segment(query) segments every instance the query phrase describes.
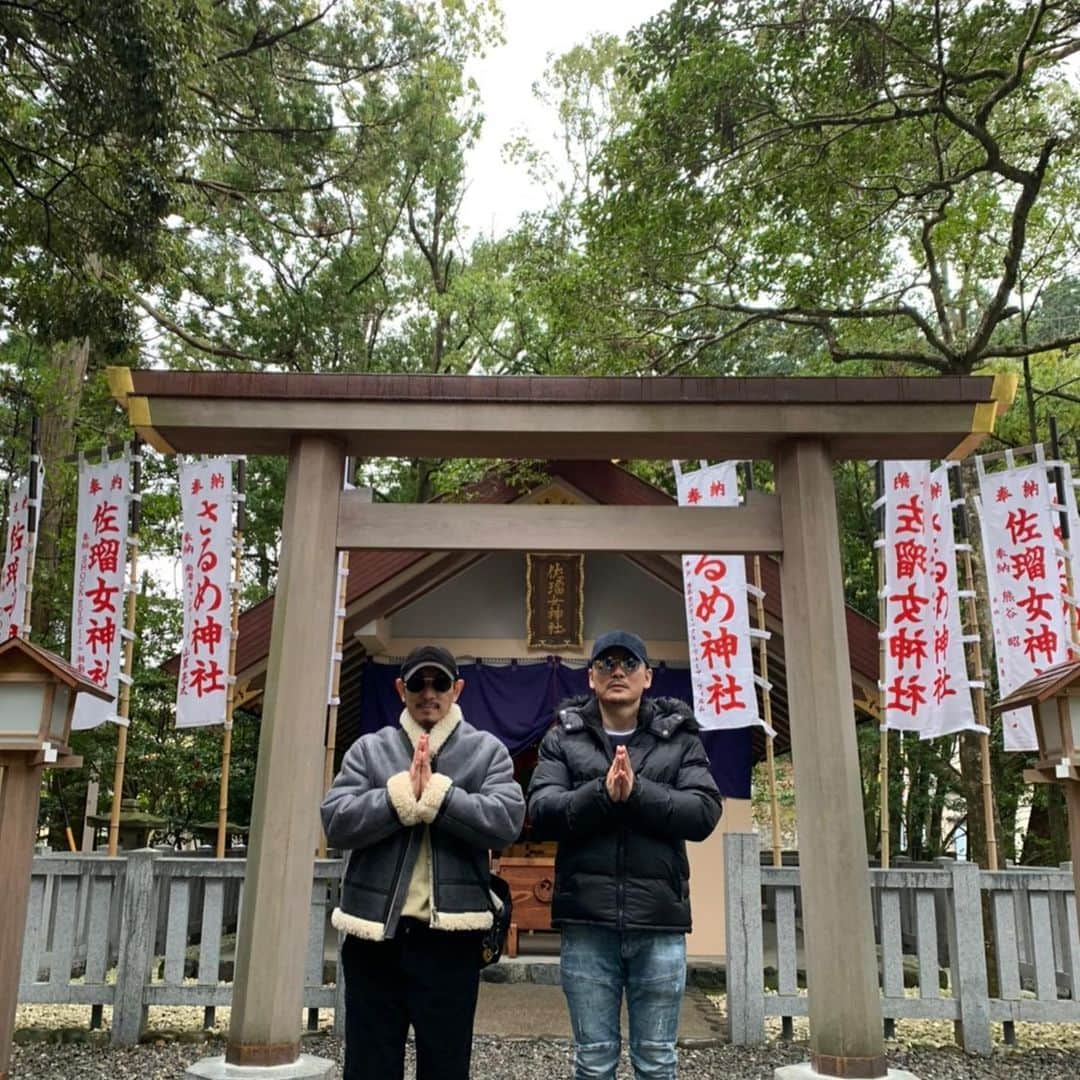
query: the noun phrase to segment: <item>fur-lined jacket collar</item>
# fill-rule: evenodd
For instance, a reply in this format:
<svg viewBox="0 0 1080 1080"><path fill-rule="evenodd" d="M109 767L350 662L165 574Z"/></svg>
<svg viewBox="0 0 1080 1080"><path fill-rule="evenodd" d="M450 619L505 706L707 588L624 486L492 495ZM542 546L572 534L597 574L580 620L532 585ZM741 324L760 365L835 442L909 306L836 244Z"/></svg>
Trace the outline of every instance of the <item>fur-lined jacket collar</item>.
<svg viewBox="0 0 1080 1080"><path fill-rule="evenodd" d="M402 710L399 720L401 726L408 736L414 749L421 735L427 733L429 737L429 754L433 759L461 722L464 714L456 703L451 705L447 714L428 731L414 719L407 709Z"/></svg>
<svg viewBox="0 0 1080 1080"><path fill-rule="evenodd" d="M643 698L638 713L638 727L651 731L656 737L665 739L673 737L680 729L695 734L700 730L691 708L683 700L667 697ZM579 730L587 725L598 728L602 727L599 706L595 695L589 694L570 698L561 703L556 712L557 721L568 731Z"/></svg>

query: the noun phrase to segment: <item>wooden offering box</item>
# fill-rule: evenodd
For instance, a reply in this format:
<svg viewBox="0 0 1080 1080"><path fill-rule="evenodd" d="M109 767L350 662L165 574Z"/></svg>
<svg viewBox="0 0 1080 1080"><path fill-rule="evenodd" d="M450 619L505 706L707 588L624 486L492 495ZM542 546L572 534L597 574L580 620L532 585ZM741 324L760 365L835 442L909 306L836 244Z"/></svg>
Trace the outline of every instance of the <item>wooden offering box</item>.
<svg viewBox="0 0 1080 1080"><path fill-rule="evenodd" d="M495 862L493 867L507 882L512 894L513 916L507 940L506 956L513 957L518 953L518 931L551 931L551 903L554 887L555 843L524 843L509 846Z"/></svg>

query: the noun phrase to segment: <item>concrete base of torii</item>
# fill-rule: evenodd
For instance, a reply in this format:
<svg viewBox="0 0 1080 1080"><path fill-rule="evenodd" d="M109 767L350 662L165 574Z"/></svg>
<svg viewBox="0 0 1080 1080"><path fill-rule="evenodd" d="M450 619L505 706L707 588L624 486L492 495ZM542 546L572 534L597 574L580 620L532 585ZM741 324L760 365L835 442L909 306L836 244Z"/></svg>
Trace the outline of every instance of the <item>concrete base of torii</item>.
<svg viewBox="0 0 1080 1080"><path fill-rule="evenodd" d="M295 1062L273 1066L242 1066L226 1063L224 1055L200 1060L185 1070L185 1076L201 1078L205 1080L323 1080L335 1065L332 1061L302 1053Z"/></svg>
<svg viewBox="0 0 1080 1080"><path fill-rule="evenodd" d="M805 1062L776 1068L774 1072L774 1080L821 1080L825 1075L814 1070L810 1062ZM914 1074L905 1070L889 1069L884 1080L919 1080Z"/></svg>

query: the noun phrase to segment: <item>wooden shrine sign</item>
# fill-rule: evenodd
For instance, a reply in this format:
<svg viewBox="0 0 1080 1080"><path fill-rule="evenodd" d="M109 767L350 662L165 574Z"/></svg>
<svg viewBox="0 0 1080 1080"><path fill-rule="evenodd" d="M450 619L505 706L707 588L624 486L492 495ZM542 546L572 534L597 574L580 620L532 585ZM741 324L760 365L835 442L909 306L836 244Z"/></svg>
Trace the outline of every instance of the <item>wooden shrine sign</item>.
<svg viewBox="0 0 1080 1080"><path fill-rule="evenodd" d="M581 648L583 640L583 622L584 554L542 554L526 553L526 580L527 644L529 648Z"/></svg>

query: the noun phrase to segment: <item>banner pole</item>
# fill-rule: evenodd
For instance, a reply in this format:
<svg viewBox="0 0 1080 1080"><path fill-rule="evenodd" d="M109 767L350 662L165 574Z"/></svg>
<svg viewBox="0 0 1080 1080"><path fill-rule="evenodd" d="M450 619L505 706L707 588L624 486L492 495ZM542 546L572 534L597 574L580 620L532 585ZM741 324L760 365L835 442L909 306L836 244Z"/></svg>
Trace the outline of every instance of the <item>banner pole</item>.
<svg viewBox="0 0 1080 1080"><path fill-rule="evenodd" d="M965 581L964 589L969 594L965 603L968 631L975 638L969 643L970 657L975 682L983 684L985 673L982 650L975 592L975 577L966 517L966 499L961 465L956 471L959 493L965 500L959 520L959 532L965 543L963 558ZM979 732L980 762L980 783L985 823L987 854L987 870L996 871L999 867L999 861L992 779L989 733ZM974 687L974 700L977 724L984 727L988 726L985 685Z"/></svg>
<svg viewBox="0 0 1080 1080"><path fill-rule="evenodd" d="M345 619L343 614L337 614L335 620L334 654L331 664L331 700L328 704L327 713L324 759L323 792L328 791L333 781L338 715ZM347 580L349 568L349 553L343 550L339 556L340 573L337 588L337 612L343 612L346 602ZM327 845L325 834L320 830L318 857L325 858Z"/></svg>
<svg viewBox="0 0 1080 1080"><path fill-rule="evenodd" d="M1071 528L1068 515L1068 506L1065 487L1064 470L1060 464L1054 464L1053 469L1058 509L1058 519L1061 532L1062 547L1065 553L1064 564L1066 579L1068 622L1071 643L1075 646L1080 645L1080 631L1077 606L1073 601L1075 584L1073 578L1071 559ZM1050 415L1049 423L1052 456L1055 462L1061 462L1061 457L1056 416Z"/></svg>
<svg viewBox="0 0 1080 1080"><path fill-rule="evenodd" d="M118 847L119 820L126 760L128 725L130 706L138 580L139 531L141 520L141 440L136 436L131 443L132 463L131 467L128 554L129 587L125 613L122 675L119 687L117 713L119 720L117 734L117 747L108 837L108 856L116 856Z"/></svg>
<svg viewBox="0 0 1080 1080"><path fill-rule="evenodd" d="M327 707L326 727L324 745L323 794L329 790L333 782L337 732L341 675L343 660L345 617L350 556L347 550L338 552L334 644L331 660L330 679L330 700ZM327 851L326 834L319 829L318 858L325 858ZM345 489L349 489L352 467L352 458L345 458Z"/></svg>
<svg viewBox="0 0 1080 1080"><path fill-rule="evenodd" d="M236 693L235 678L239 622L243 535L246 522L245 509L246 461L242 458L237 462L235 494L240 497L236 499L235 525L233 533L233 587L231 591L230 620L230 640L229 644L225 717L223 727L221 773L220 777L216 845L216 858L225 858L232 745L232 732Z"/></svg>
<svg viewBox="0 0 1080 1080"><path fill-rule="evenodd" d="M877 546L876 571L878 590L879 639L878 653L879 671L879 782L880 856L880 867L887 870L890 865L890 812L888 782L889 774L889 734L886 722L886 692L884 688L885 668L885 634L887 629L886 572L884 542ZM884 496L884 464L879 460L875 465L875 502L879 502ZM875 511L879 540L884 541L884 506Z"/></svg>
<svg viewBox="0 0 1080 1080"><path fill-rule="evenodd" d="M774 736L768 733L772 730L771 692L769 688L767 639L763 636L757 640L759 669L762 680L762 699L764 719L767 729L765 736L767 778L770 803L772 858L774 867L782 867L782 849L774 749ZM755 608L757 628L764 633L766 629L766 623L762 589L762 580L760 555L754 554L753 559L753 576L755 591ZM745 490L752 491L754 486L752 461L746 461L744 467Z"/></svg>
<svg viewBox="0 0 1080 1080"><path fill-rule="evenodd" d="M27 550L24 603L21 621L17 622L19 636L29 641L31 635L33 579L35 565L36 543L36 536L38 528L38 503L41 498L39 463L40 463L40 419L35 413L31 418L30 461L28 480L27 533Z"/></svg>

